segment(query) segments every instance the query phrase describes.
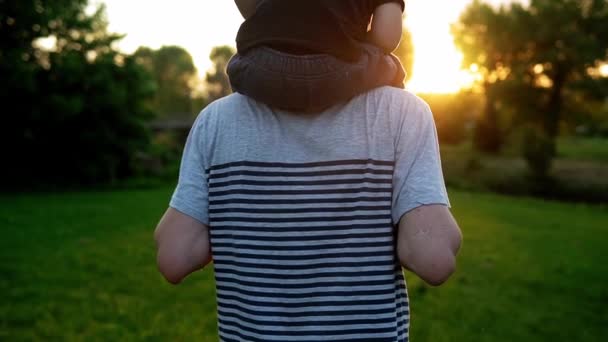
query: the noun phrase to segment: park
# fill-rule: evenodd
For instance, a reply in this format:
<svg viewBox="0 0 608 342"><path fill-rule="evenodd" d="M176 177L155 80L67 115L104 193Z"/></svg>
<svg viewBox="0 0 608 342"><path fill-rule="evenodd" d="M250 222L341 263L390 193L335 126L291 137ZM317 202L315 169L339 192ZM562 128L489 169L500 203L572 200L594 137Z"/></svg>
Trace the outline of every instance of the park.
<svg viewBox="0 0 608 342"><path fill-rule="evenodd" d="M177 45L141 46L128 54L115 46L124 36L109 31L105 5L92 5L86 0L38 1L0 2L0 76L0 94L4 109L2 129L3 161L0 176L0 293L0 340L11 341L218 341L218 328L213 264L193 274L177 286L167 283L157 268L154 230L175 188L185 139L200 110L231 92L226 66L236 51L232 44L214 46L209 55L210 69L200 71L188 49ZM415 91L433 111L440 146L442 167L453 214L462 230L463 240L455 274L441 287L431 287L411 272L405 271L411 314L411 341L604 341L608 336L608 134L608 39L608 1L538 0L520 2L468 0L449 28L454 47L461 53L461 68L470 75L466 85L452 92ZM395 52L416 85L416 31L408 29L407 18L401 44Z"/></svg>

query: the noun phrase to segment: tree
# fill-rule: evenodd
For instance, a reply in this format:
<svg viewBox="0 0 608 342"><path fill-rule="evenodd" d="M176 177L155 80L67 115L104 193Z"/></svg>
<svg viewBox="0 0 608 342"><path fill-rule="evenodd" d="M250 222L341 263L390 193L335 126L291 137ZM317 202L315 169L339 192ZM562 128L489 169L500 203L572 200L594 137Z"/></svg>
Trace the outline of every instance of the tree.
<svg viewBox="0 0 608 342"><path fill-rule="evenodd" d="M530 145L541 146L536 152L526 151L529 164L538 175L545 175L551 165L547 162L535 162L530 159L542 154L551 159L555 152L555 139L566 102L581 98L577 94L594 95L588 90L598 88L599 81L591 71L608 58L608 6L608 0L531 0L528 6L517 3L495 8L476 0L465 11L453 29L456 43L464 53L464 67L477 68L482 76L482 85L486 94L486 113L484 120L490 122L495 121L498 113L508 108L520 116L520 120L533 127L530 139L541 140ZM602 97L608 95L604 92L593 96Z"/></svg>
<svg viewBox="0 0 608 342"><path fill-rule="evenodd" d="M498 112L501 105L499 81L504 81L509 73L508 63L520 49L514 45L518 40L515 32L510 31L518 27L514 22L515 18L507 13L508 9L503 6L497 9L481 1L475 0L469 5L461 16L459 22L452 27L455 43L464 54L463 66L468 69L475 69L481 76L481 88L486 97L483 113L478 120L474 134L474 145L479 151L494 153L499 151L503 143L502 134L499 124ZM512 8L520 9L521 5L514 4Z"/></svg>
<svg viewBox="0 0 608 342"><path fill-rule="evenodd" d="M163 46L159 50L155 50L145 47L140 47L134 54L138 62L146 68L150 74L154 75L157 87L157 91L153 101L155 110L162 116L178 113L190 113L193 111L192 100L192 81L196 78L197 72L190 54L183 48L176 46Z"/></svg>
<svg viewBox="0 0 608 342"><path fill-rule="evenodd" d="M1 131L3 164L1 182L10 186L29 185L37 183L66 184L79 184L105 181L130 176L135 170L134 155L148 145L148 132L144 124L152 113L144 104L153 91L153 84L144 69L137 65L133 58L115 51L110 46L122 36L108 33L103 7L99 7L92 15L86 15L87 0L67 0L49 1L25 0L0 2L0 52L0 98L5 109ZM40 38L53 42L52 46L43 47Z"/></svg>
<svg viewBox="0 0 608 342"><path fill-rule="evenodd" d="M213 64L213 70L206 74L206 79L210 100L214 100L228 95L232 92L228 75L227 76L226 69L229 61L236 52L231 46L220 46L213 48L210 54L210 59Z"/></svg>

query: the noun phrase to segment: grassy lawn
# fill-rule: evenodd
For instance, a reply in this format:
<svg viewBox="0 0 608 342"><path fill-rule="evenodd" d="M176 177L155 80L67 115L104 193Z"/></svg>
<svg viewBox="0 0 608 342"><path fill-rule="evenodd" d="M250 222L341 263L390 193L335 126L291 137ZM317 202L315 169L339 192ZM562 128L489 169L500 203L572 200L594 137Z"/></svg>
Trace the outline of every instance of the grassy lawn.
<svg viewBox="0 0 608 342"><path fill-rule="evenodd" d="M567 159L597 161L597 162L608 163L608 139L604 138L582 138L562 137L557 140L557 153L559 157Z"/></svg>
<svg viewBox="0 0 608 342"><path fill-rule="evenodd" d="M152 230L168 200L171 189L8 196L0 197L0 224L3 236L0 240L0 340L63 340L88 341L103 340L216 341L214 285L211 272L206 271L193 275L177 288L166 284L156 270ZM411 274L407 274L412 308L412 341L603 341L608 335L608 263L606 257L608 242L608 211L606 207L563 204L452 191L451 198L454 212L464 232L464 243L457 274L442 288L429 288Z"/></svg>

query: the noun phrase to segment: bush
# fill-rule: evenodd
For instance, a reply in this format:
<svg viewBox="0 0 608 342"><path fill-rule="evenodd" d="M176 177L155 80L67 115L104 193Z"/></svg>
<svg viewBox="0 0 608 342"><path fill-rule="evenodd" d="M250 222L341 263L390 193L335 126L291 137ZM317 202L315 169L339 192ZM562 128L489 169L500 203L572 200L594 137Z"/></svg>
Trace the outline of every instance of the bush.
<svg viewBox="0 0 608 342"><path fill-rule="evenodd" d="M482 98L477 94L466 92L462 92L457 94L423 94L421 96L429 105L434 115L438 134L439 141L443 144L457 145L465 141L468 135L475 117L477 116L481 108Z"/></svg>
<svg viewBox="0 0 608 342"><path fill-rule="evenodd" d="M522 152L531 172L531 175L539 180L547 180L552 161L556 154L556 150L555 141L539 129L535 129L530 127L525 130L522 147L523 151Z"/></svg>

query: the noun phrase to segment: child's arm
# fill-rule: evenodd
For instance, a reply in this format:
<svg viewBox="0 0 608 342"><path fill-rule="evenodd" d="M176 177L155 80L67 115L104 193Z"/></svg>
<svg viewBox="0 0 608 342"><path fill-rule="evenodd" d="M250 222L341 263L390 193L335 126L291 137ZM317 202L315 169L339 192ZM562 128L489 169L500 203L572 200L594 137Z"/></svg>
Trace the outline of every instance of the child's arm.
<svg viewBox="0 0 608 342"><path fill-rule="evenodd" d="M398 3L390 2L377 7L373 14L371 29L368 33L368 41L384 50L387 54L395 50L399 44L402 35L403 23L402 8Z"/></svg>
<svg viewBox="0 0 608 342"><path fill-rule="evenodd" d="M257 4L257 0L235 0L235 2L240 12L244 18L244 19L248 19L249 18L255 13Z"/></svg>

